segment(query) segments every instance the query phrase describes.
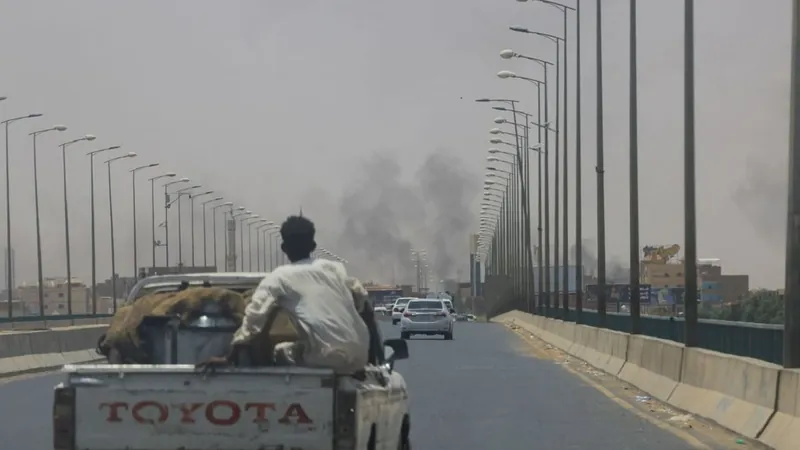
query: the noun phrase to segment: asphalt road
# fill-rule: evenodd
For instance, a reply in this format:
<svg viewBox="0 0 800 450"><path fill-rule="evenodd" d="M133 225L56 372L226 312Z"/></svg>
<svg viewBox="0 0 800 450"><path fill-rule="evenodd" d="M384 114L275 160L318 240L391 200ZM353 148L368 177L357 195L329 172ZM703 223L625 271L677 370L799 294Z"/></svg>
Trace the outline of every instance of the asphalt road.
<svg viewBox="0 0 800 450"><path fill-rule="evenodd" d="M688 443L623 408L597 390L552 361L534 358L527 352L521 339L501 325L459 322L456 326L454 341L445 341L440 337L414 337L409 342L410 359L397 364L396 368L404 375L409 386L411 406L411 425L412 447L421 450L453 449L466 450L500 449L507 450L568 450L577 449L608 450L679 450L692 448ZM399 337L399 326L384 324L384 337Z"/></svg>
<svg viewBox="0 0 800 450"><path fill-rule="evenodd" d="M594 388L552 361L536 358L525 352L521 339L500 325L479 323L458 323L454 341L421 337L409 341L410 360L398 362L397 368L406 378L410 390L413 449L420 450L542 449L547 450L587 449L608 450L678 450L691 448L686 442L623 408ZM50 425L52 389L59 379L58 375L49 374L14 380L0 380L0 447L16 450L44 450L52 447ZM399 336L399 327L386 323L382 325L385 338Z"/></svg>

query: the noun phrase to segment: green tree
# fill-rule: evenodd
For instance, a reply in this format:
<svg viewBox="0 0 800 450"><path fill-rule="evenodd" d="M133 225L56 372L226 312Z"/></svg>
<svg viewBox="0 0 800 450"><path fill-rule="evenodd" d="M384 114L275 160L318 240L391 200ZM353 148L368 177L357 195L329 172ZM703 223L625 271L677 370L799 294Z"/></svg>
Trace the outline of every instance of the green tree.
<svg viewBox="0 0 800 450"><path fill-rule="evenodd" d="M783 297L775 291L765 290L756 290L749 293L738 303L730 305L713 306L707 303L702 303L699 312L700 317L705 318L719 320L737 321L772 324L783 324L784 320L784 306Z"/></svg>

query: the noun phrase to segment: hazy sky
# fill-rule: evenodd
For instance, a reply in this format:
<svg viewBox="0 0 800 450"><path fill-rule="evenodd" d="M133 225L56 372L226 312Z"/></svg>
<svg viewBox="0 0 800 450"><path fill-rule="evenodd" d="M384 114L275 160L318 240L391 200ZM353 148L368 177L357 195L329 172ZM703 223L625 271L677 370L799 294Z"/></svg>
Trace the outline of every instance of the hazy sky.
<svg viewBox="0 0 800 450"><path fill-rule="evenodd" d="M146 177L172 170L276 222L300 208L317 222L321 244L349 259L365 276L391 279L386 258L401 258L388 249L359 245L341 235L349 213L404 222L397 232L414 247L447 248L459 269L468 250L468 234L475 226L494 110L471 101L478 97L512 97L532 112L537 102L532 84L495 77L500 69L540 78L539 66L522 60L504 61L497 54L504 48L552 60L555 45L541 38L507 31L511 24L560 35L562 14L546 5L509 0L309 1L110 1L0 0L0 94L10 98L0 104L2 118L41 111L45 117L11 125L12 236L19 281L35 280L36 268L30 131L62 123L70 130L40 137L39 151L45 275L64 275L64 224L60 153L57 144L91 132L98 140L74 145L67 150L73 274L88 281L90 254L88 150L119 144L140 156L113 166L117 271L133 275L130 166L159 162L161 167L140 173L137 190L140 265L150 264L150 192ZM727 273L750 273L752 286L776 287L783 282L791 11L789 1L701 0L696 2L697 158L699 257L720 258ZM682 4L679 0L639 1L640 183L642 245L683 244ZM628 1L604 0L605 133L608 258L625 261L628 246L628 66ZM595 1L582 0L584 237L595 238ZM101 157L95 172L99 279L110 275L107 178ZM437 184L430 168L444 160L456 167ZM354 211L343 206L342 198L370 204ZM388 168L403 169L402 176L366 174ZM405 194L364 195L385 192L391 183ZM406 193L417 192L419 210ZM573 20L569 36L575 42Z"/></svg>

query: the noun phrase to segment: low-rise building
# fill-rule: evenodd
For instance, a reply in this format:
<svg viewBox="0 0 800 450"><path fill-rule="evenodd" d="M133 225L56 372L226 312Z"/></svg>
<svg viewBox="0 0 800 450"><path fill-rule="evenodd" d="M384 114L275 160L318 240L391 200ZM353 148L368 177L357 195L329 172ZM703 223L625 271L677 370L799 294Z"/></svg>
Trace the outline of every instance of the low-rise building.
<svg viewBox="0 0 800 450"><path fill-rule="evenodd" d="M45 315L66 315L71 310L72 314L90 314L92 310L90 303L90 290L80 279L72 278L69 283L65 278L45 278L43 284L43 298L40 306L38 283L24 283L16 288L15 296L22 304L27 314L39 314L41 308ZM72 303L70 308L68 304L68 292L71 291Z"/></svg>

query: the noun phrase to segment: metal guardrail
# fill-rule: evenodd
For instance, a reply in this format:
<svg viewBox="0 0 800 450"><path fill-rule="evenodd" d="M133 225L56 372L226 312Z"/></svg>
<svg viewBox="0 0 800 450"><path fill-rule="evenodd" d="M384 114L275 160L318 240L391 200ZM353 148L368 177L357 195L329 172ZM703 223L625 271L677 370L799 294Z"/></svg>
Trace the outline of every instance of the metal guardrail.
<svg viewBox="0 0 800 450"><path fill-rule="evenodd" d="M778 325L703 319L698 320L698 347L738 356L754 358L781 365L783 361L783 325ZM684 321L683 317L646 316L641 316L642 335L683 343L684 335ZM605 328L626 333L630 332L630 314L607 312ZM579 323L600 328L599 314L594 310L583 310ZM570 309L567 318L563 318L563 310L550 309L546 315L552 318L577 322L577 312ZM538 311L543 315L544 311Z"/></svg>
<svg viewBox="0 0 800 450"><path fill-rule="evenodd" d="M63 327L70 326L74 324L87 324L93 321L110 319L113 315L111 314L74 314L72 315L48 315L44 316L36 315L31 315L11 317L0 317L0 329L8 330L16 328L17 324L22 329L31 329L31 325L40 324L47 324L48 328L51 324L57 327Z"/></svg>

